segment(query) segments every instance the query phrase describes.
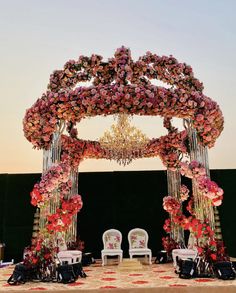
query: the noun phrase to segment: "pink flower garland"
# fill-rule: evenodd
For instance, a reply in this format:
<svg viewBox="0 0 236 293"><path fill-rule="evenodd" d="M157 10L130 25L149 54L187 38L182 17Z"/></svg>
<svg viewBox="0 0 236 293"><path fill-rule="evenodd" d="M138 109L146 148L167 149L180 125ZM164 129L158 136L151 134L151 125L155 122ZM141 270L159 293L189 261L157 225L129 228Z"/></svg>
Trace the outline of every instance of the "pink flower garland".
<svg viewBox="0 0 236 293"><path fill-rule="evenodd" d="M203 195L211 200L213 205L216 206L220 206L222 202L223 196L223 190L213 181L206 177L200 177L198 181L199 187Z"/></svg>
<svg viewBox="0 0 236 293"><path fill-rule="evenodd" d="M184 185L182 184L180 188L180 198L181 202L182 202L188 199L189 195L189 190L186 185Z"/></svg>
<svg viewBox="0 0 236 293"><path fill-rule="evenodd" d="M60 194L60 208L57 208L56 213L47 216L47 222L46 229L50 234L59 232L66 231L72 222L73 215L78 213L82 207L82 200L80 195L74 195L67 199L66 197L71 189L71 182L69 178L71 168L70 168L69 164L64 161L59 164L52 166L42 177L40 182L35 184L34 188L30 195L31 195L31 204L35 206L41 207L46 204L47 204L48 200L53 198L54 194L53 190L57 190Z"/></svg>
<svg viewBox="0 0 236 293"><path fill-rule="evenodd" d="M149 157L160 156L161 159L164 165L171 169L174 169L179 166L179 153L186 153L187 151L184 141L186 137L186 131L178 132L176 130L168 133L166 136L163 136L158 139L152 139L145 148L143 152L143 157ZM98 141L93 141L83 140L62 135L61 139L62 145L62 161L68 164L74 169L78 168L81 161L86 158L91 158L98 159L102 158L107 159L111 159L111 154L103 149ZM133 157L138 156L134 151Z"/></svg>
<svg viewBox="0 0 236 293"><path fill-rule="evenodd" d="M213 206L217 206L221 205L223 197L223 191L215 182L210 180L206 175L206 171L204 167L198 162L197 161L193 161L188 164L189 163L180 163L181 169L181 174L189 178L194 178L196 181L198 185L199 191L207 198L211 200Z"/></svg>
<svg viewBox="0 0 236 293"><path fill-rule="evenodd" d="M52 191L59 187L65 187L65 185L64 184L68 182L69 178L70 171L70 167L66 164L62 163L59 164L51 167L42 177L40 183L36 183L34 186L33 190L30 195L31 195L31 204L35 206L43 206L53 195Z"/></svg>
<svg viewBox="0 0 236 293"><path fill-rule="evenodd" d="M191 67L183 63L178 63L174 57L160 57L152 53L148 53L135 62L131 58L130 50L123 47L116 51L115 58L110 59L106 62L102 62L102 57L95 55L88 57L81 56L77 62L73 60L66 63L63 70L55 71L50 78L49 90L27 111L24 120L24 132L27 139L37 148L48 148L57 125L60 119L70 122L75 123L86 117L100 115L110 115L118 113L124 113L140 115L159 115L163 117L191 118L203 143L211 148L223 128L223 117L218 105L209 98L202 94L202 85L193 75ZM149 79L157 79L157 78L174 87L168 89L151 84ZM77 83L92 80L93 85L89 87L79 87L74 89Z"/></svg>

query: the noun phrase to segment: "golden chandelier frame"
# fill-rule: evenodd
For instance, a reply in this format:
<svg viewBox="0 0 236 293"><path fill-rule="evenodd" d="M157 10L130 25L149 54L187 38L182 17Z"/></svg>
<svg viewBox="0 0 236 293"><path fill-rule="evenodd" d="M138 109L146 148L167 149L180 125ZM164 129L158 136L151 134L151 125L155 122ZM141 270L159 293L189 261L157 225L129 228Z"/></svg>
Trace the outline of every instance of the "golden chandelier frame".
<svg viewBox="0 0 236 293"><path fill-rule="evenodd" d="M143 134L141 130L131 125L129 120L130 116L126 114L117 114L117 124L112 124L110 130L105 131L104 135L99 139L100 144L102 148L109 152L111 159L115 160L121 165L125 166L131 163L133 159L139 157L143 156L144 151L146 146L150 139L144 134Z"/></svg>

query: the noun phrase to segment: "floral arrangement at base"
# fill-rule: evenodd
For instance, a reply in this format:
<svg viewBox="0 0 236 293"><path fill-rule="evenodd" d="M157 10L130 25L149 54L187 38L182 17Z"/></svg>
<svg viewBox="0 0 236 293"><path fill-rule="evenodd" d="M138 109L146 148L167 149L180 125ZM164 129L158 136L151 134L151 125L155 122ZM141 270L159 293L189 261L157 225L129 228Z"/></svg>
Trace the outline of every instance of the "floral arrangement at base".
<svg viewBox="0 0 236 293"><path fill-rule="evenodd" d="M24 252L24 256L23 263L26 267L27 268L34 272L35 272L35 274L34 278L41 280L51 280L56 277L55 264L55 258L58 251L58 247L52 242L54 241L48 241L48 238L46 242L45 242L42 236L43 235L39 235L37 239L35 239L31 246L25 248Z"/></svg>
<svg viewBox="0 0 236 293"><path fill-rule="evenodd" d="M85 241L81 240L80 237L77 237L76 241L72 241L67 244L68 250L78 250L84 252L85 246Z"/></svg>
<svg viewBox="0 0 236 293"><path fill-rule="evenodd" d="M198 253L201 258L201 270L204 271L204 267L205 265L205 270L216 261L228 259L228 257L223 243L216 240L214 231L210 226L207 218L203 221L196 218L193 199L190 195L190 192L186 185L181 185L180 190L180 200L170 195L163 198L163 208L170 214L170 218L166 219L163 227L166 233L171 235L172 230L171 229L172 222L185 230L189 231L191 236L193 236L194 240L193 248L197 249ZM180 163L180 170L181 174L189 178L194 178L198 185L200 193L207 198L210 199L213 206L220 205L223 197L223 190L214 182L207 177L205 168L197 161L193 161L189 163ZM174 241L169 235L165 238L163 238L163 247L168 250L176 248L179 244ZM190 214L190 216L184 216L182 203L188 199L187 210Z"/></svg>
<svg viewBox="0 0 236 293"><path fill-rule="evenodd" d="M167 253L167 256L169 261L172 260L172 250L175 249L179 249L180 247L180 246L174 239L169 236L171 235L169 235L165 237L162 237L162 245L164 249Z"/></svg>

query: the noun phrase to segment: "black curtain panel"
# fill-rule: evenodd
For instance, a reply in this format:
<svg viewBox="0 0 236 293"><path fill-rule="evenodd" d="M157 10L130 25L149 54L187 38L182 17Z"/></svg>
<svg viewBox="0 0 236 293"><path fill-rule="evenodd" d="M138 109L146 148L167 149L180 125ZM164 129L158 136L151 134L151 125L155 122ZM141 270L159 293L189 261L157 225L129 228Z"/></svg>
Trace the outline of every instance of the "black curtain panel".
<svg viewBox="0 0 236 293"><path fill-rule="evenodd" d="M85 251L93 253L96 258L100 258L102 246L102 234L107 229L114 228L120 230L123 236L122 247L124 251L124 256L128 257L128 241L127 236L130 229L137 227L145 229L149 235L149 247L152 249L154 257L161 248L161 239L164 234L162 227L165 219L169 215L162 209L162 198L167 195L167 190L166 171L126 171L122 172L92 172L79 174L79 194L81 194L83 199L83 207L81 211L78 215L78 234L81 239L85 241ZM17 261L21 260L24 247L30 244L35 208L30 203L30 192L35 184L40 178L42 174L0 174L0 242L6 243L5 256L5 260L9 260L13 258ZM233 183L236 176L236 170L211 170L211 177L217 184L223 188L225 193L223 203L219 210L223 236L226 245L231 256L236 256L236 217L234 217L236 202ZM183 178L183 183L189 186L191 185L191 180Z"/></svg>
<svg viewBox="0 0 236 293"><path fill-rule="evenodd" d="M79 192L82 196L84 205L81 211L78 215L78 234L85 242L86 250L94 253L95 257L100 257L102 246L102 234L107 229L114 228L120 230L123 236L122 247L124 251L124 256L128 256L128 241L127 237L129 230L136 227L145 229L149 235L149 247L152 248L154 254L161 249L161 238L163 235L162 227L167 214L162 208L162 199L167 193L167 188L166 175L164 171L153 171L137 172L132 172L91 173L81 173L79 179Z"/></svg>

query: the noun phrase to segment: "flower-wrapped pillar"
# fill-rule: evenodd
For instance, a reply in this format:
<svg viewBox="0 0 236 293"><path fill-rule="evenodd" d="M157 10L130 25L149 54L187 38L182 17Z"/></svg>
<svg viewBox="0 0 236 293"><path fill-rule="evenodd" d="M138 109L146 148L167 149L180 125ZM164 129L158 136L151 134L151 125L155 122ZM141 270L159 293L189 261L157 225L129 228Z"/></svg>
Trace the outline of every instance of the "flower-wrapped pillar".
<svg viewBox="0 0 236 293"><path fill-rule="evenodd" d="M45 180L45 189L48 194L48 199L42 204L40 204L40 229L41 235L44 235L45 242L47 237L57 245L65 248L68 243L76 241L77 235L77 213L73 213L70 220L66 218L66 211L71 209L70 205L73 198L75 200L78 193L78 169L74 166L70 168L69 164L66 160L61 158L62 150L62 145L61 136L65 128L65 124L62 120L57 130L53 133L51 145L48 149L43 151L43 172L41 182L39 183L39 187L43 185ZM64 223L67 229L62 228ZM60 214L62 218L56 219Z"/></svg>
<svg viewBox="0 0 236 293"><path fill-rule="evenodd" d="M189 118L184 121L188 133L189 145L189 153L191 161L195 161L201 164L205 168L206 176L210 179L210 174L208 158L208 151L207 147L200 144L198 140L197 132L193 125L192 121ZM194 207L196 218L203 222L207 219L212 230L214 230L215 224L213 207L211 201L205 197L199 188L199 184L195 178L192 178L192 189L194 201Z"/></svg>
<svg viewBox="0 0 236 293"><path fill-rule="evenodd" d="M61 134L64 128L63 122L61 122L59 127L58 127L57 131L54 132L52 136L53 136L51 144L49 148L45 150L44 148L43 152L43 169L42 176L53 166L54 166L60 162L61 154ZM56 188L55 190L51 191L53 193L53 197L50 200L40 207L40 215L39 226L41 231L44 229L47 222L47 215L55 213L57 208L59 207L59 192Z"/></svg>
<svg viewBox="0 0 236 293"><path fill-rule="evenodd" d="M65 237L66 243L75 242L76 242L77 238L77 213L72 216L72 222L65 234ZM71 170L70 174L71 188L69 193L68 194L68 198L69 200L72 196L77 194L78 192L78 178L79 174L78 170Z"/></svg>

